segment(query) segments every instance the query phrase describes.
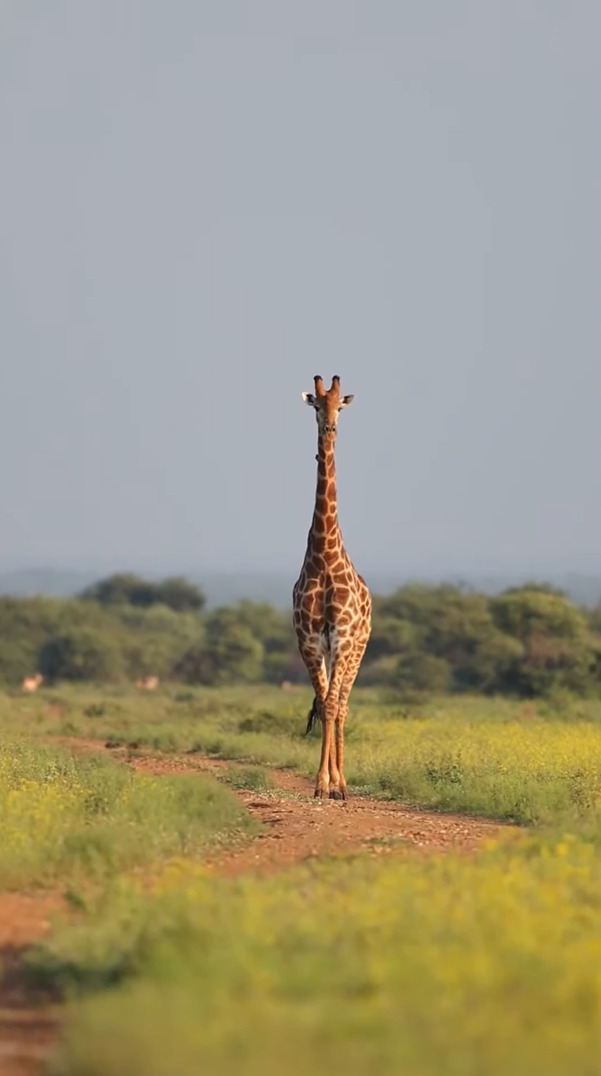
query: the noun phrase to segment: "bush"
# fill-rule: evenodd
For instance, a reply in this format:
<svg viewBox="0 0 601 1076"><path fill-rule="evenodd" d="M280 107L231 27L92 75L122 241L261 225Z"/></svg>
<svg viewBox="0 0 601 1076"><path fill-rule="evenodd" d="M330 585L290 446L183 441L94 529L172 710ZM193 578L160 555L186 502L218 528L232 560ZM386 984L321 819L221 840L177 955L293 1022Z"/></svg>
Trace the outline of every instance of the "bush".
<svg viewBox="0 0 601 1076"><path fill-rule="evenodd" d="M38 666L45 677L50 680L62 679L71 680L115 680L120 678L124 671L122 657L115 641L85 628L78 631L74 630L52 639L41 648L38 659Z"/></svg>
<svg viewBox="0 0 601 1076"><path fill-rule="evenodd" d="M198 612L204 607L206 599L199 587L182 577L172 577L155 584L132 573L117 573L97 582L82 592L80 599L87 601L94 601L104 605L131 605L146 608L156 604L163 604L178 612Z"/></svg>
<svg viewBox="0 0 601 1076"><path fill-rule="evenodd" d="M524 695L542 695L558 688L564 688L584 693L594 685L598 660L595 644L590 634L585 614L563 596L547 589L515 588L491 600L491 611L498 627L521 642L523 650L522 660L505 670L505 674L500 680L500 688L507 690L514 690Z"/></svg>
<svg viewBox="0 0 601 1076"><path fill-rule="evenodd" d="M434 692L444 692L449 688L451 680L451 668L448 661L430 654L424 654L416 653L402 657L397 664L395 679L398 685L412 687L420 690Z"/></svg>
<svg viewBox="0 0 601 1076"><path fill-rule="evenodd" d="M46 677L76 679L136 679L149 675L207 684L261 681L307 683L307 674L299 654L289 615L265 603L243 601L229 607L203 613L204 596L199 588L178 576L155 583L124 572L99 581L76 600L0 598L0 680L14 684L40 667ZM411 584L385 598L374 596L373 630L361 671L361 683L420 691L474 691L536 697L560 690L585 695L598 694L601 686L601 637L595 630L601 622L600 609L588 615L548 585L531 584L491 597L454 586Z"/></svg>
<svg viewBox="0 0 601 1076"><path fill-rule="evenodd" d="M207 622L207 635L206 652L208 683L225 683L237 680L255 681L261 678L265 653L263 644L254 636L249 628L239 623L234 610L223 608L215 611Z"/></svg>

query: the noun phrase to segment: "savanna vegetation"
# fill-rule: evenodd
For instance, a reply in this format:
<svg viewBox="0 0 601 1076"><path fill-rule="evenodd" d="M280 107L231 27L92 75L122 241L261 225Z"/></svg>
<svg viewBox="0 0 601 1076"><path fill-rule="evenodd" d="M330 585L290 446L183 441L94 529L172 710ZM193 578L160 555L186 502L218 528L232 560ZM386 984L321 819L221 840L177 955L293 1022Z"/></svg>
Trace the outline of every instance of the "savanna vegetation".
<svg viewBox="0 0 601 1076"><path fill-rule="evenodd" d="M509 822L498 839L471 855L427 855L402 847L307 862L275 876L227 879L208 866L217 851L252 840L258 829L234 789L278 799L272 769L286 766L313 778L318 758L318 735L303 737L310 699L286 614L254 602L208 611L201 593L181 579L152 585L124 576L104 580L75 600L0 601L0 789L0 890L59 891L67 904L48 937L29 948L23 959L27 983L69 1001L63 1037L49 1069L53 1076L185 1076L256 1076L285 1068L293 1076L320 1076L339 1066L352 1076L478 1076L601 1075L601 900L601 675L598 661L601 612L580 610L551 588L528 586L492 598L451 587L407 587L374 602L374 631L347 727L347 777L351 794ZM151 777L116 759L145 753L229 759L219 781L205 774ZM115 746L115 757L71 754L69 736ZM39 667L45 683L31 695L16 691L20 678ZM156 692L137 691L130 681L151 673L161 678ZM307 797L306 812L348 810L352 827L352 808L314 805Z"/></svg>
<svg viewBox="0 0 601 1076"><path fill-rule="evenodd" d="M318 742L302 737L309 690L290 695L274 687L164 687L149 696L119 685L100 689L82 684L41 691L34 696L0 695L0 729L3 739L0 798L10 834L0 846L1 886L63 883L72 909L25 957L28 980L71 998L65 1034L51 1067L55 1076L195 1075L202 1070L230 1076L276 1072L284 1065L295 1076L325 1074L336 1064L355 1075L407 1073L411 1076L509 1076L544 1071L554 1076L593 1076L600 1071L601 983L596 956L601 949L601 703L595 699L527 700L422 695L409 704L381 689L358 688L349 728L348 761L351 791L518 822L474 855L427 856L401 848L382 856L365 853L306 863L274 877L226 879L204 865L216 842L247 841L253 833L230 789L203 776L147 779L112 760L80 759L45 743L50 733L129 745L129 752L208 753L241 763L240 786L269 792L271 767L286 765L314 775Z"/></svg>
<svg viewBox="0 0 601 1076"><path fill-rule="evenodd" d="M153 583L131 574L120 574L99 581L74 600L0 598L0 682L9 687L39 669L47 682L88 681L118 684L150 675L174 682L210 685L305 682L306 674L298 653L289 615L267 604L247 601L208 611L202 590L180 577ZM363 685L383 686L409 697L429 692L505 694L527 698L560 696L564 693L595 697L601 693L601 605L590 611L578 607L553 587L532 583L492 597L455 586L406 585L387 597L375 597L372 635L359 678Z"/></svg>
<svg viewBox="0 0 601 1076"><path fill-rule="evenodd" d="M398 1076L530 1076L541 1071L556 1076L593 1076L601 1070L601 986L597 958L601 950L601 862L594 844L568 837L539 846L534 841L482 851L474 860L399 858L376 862L364 857L311 865L268 880L250 878L228 883L191 864L174 863L164 873L150 897L129 884L116 889L88 915L85 928L63 930L29 956L32 974L62 978L79 999L53 1072L62 1076L176 1076L209 1072L226 1076L260 1076L285 1070L297 1076L322 1076L338 1067L355 1076Z"/></svg>
<svg viewBox="0 0 601 1076"><path fill-rule="evenodd" d="M520 824L541 823L594 808L599 793L601 769L601 700L575 698L562 704L472 696L424 696L408 705L378 688L356 688L347 729L346 777L352 794L367 794L441 810L462 811ZM0 695L0 724L11 737L26 730L32 735L80 736L134 751L209 755L263 767L287 767L314 778L319 752L319 728L309 738L304 735L311 692L288 693L267 685L221 688L170 686L151 694L136 693L132 688L65 685L30 696Z"/></svg>
<svg viewBox="0 0 601 1076"><path fill-rule="evenodd" d="M0 752L0 889L102 882L120 872L157 863L175 855L198 855L216 847L219 841L241 839L254 828L249 817L228 790L209 777L174 776L160 779L138 775L124 766L98 754L79 758L63 748L37 743L28 737L3 735Z"/></svg>

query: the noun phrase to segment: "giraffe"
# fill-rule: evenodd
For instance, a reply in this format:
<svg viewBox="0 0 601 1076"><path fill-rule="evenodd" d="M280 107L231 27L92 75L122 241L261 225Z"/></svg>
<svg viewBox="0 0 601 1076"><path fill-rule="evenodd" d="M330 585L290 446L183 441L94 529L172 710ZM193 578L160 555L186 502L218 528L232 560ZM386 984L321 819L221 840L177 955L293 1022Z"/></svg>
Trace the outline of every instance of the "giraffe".
<svg viewBox="0 0 601 1076"><path fill-rule="evenodd" d="M314 797L347 800L347 789L343 771L344 757L344 727L348 712L348 702L371 632L371 599L366 583L357 573L344 547L338 522L335 459L335 444L339 411L352 403L354 395L340 396L340 377L333 376L331 388L326 392L321 376L315 376L315 394L303 393L303 400L315 410L318 428L317 481L315 507L301 573L293 589L293 620L300 652L313 686L315 694L307 725L307 734L311 731L316 717L321 718L322 732L321 758L316 780Z"/></svg>

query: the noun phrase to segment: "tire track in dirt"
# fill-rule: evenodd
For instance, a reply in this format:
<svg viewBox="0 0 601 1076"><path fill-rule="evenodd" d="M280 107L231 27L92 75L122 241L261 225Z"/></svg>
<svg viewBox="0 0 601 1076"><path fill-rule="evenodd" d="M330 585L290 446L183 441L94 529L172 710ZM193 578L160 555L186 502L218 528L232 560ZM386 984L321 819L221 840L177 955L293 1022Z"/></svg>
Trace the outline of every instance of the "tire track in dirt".
<svg viewBox="0 0 601 1076"><path fill-rule="evenodd" d="M251 872L262 877L311 859L365 852L378 856L394 854L471 853L483 843L512 831L511 827L471 817L430 812L369 798L355 797L346 802L313 800L313 783L289 770L268 770L274 787L267 791L233 790L252 816L262 824L259 833L242 846L220 852L207 862L216 872L228 877ZM60 894L29 894L0 894L0 968L3 973L0 989L0 1076L39 1076L59 1032L61 1008L47 996L34 996L22 977L21 962L25 948L49 934L53 914L66 908ZM201 755L188 756L139 753L138 745L103 745L101 741L79 738L54 736L46 739L78 753L107 753L141 773L155 776L180 774L209 773L222 780L234 773L237 764Z"/></svg>
<svg viewBox="0 0 601 1076"><path fill-rule="evenodd" d="M313 782L289 770L269 769L269 776L274 787L267 791L234 790L247 809L261 824L262 831L243 847L226 851L209 861L221 874L232 875L247 872L266 874L289 867L306 859L372 849L379 854L386 850L406 851L413 849L422 853L471 852L487 840L494 839L514 828L499 823L463 815L446 814L414 808L395 802L355 796L344 802L313 799ZM138 772L156 776L205 772L222 779L240 769L249 769L247 765L200 755L162 755L150 752L140 754L138 745L110 745L103 748L114 757L120 758ZM104 750L97 740L58 738L52 740L79 752Z"/></svg>

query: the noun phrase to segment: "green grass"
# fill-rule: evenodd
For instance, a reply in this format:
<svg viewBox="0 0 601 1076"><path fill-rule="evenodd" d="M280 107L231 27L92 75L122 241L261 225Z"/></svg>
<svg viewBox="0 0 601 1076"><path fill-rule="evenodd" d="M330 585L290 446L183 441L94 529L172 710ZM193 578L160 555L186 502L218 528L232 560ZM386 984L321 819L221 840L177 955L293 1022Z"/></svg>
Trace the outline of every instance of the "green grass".
<svg viewBox="0 0 601 1076"><path fill-rule="evenodd" d="M298 869L273 879L227 882L183 864L169 868L152 898L126 886L91 912L86 926L61 932L30 955L30 972L43 981L49 976L91 996L76 1005L62 1052L53 1071L60 1076L168 1076L211 1072L226 1076L254 1076L279 1072L283 1066L294 1076L320 1076L336 1069L354 1076L397 1076L528 1076L535 1071L554 1076L589 1076L601 1072L601 862L592 844L574 837L546 842L525 840L466 858L368 860L362 856ZM93 993L110 984L110 992Z"/></svg>
<svg viewBox="0 0 601 1076"><path fill-rule="evenodd" d="M540 824L529 834L509 833L497 846L474 855L427 858L386 845L380 857L352 856L298 868L267 879L222 880L201 863L215 839L230 841L248 825L231 792L206 778L141 778L107 759L81 759L23 740L0 755L0 817L33 842L33 867L24 879L66 878L79 915L28 952L27 970L34 983L61 988L71 1000L71 1015L53 1076L197 1076L269 1076L284 1069L292 1076L321 1076L340 1069L347 1076L531 1076L601 1076L601 702L563 699L542 705L505 700L437 698L410 705L358 690L347 732L347 773L352 788L418 804ZM291 765L313 777L319 754L318 737L302 738L310 695L289 698L272 689L163 691L152 697L86 688L40 694L33 699L0 697L0 727L6 740L26 723L32 737L65 732L180 752L204 750L231 760L223 780L235 787L261 791L270 786L270 766ZM15 840L3 839L0 826L0 869L15 872ZM144 885L136 881L134 866L144 867ZM87 882L90 875L101 879L91 894Z"/></svg>
<svg viewBox="0 0 601 1076"><path fill-rule="evenodd" d="M83 879L99 879L127 870L156 863L172 855L198 854L221 841L230 841L252 831L253 823L231 793L211 778L203 776L156 778L137 775L123 764L101 756L75 757L67 751L22 739L3 738L0 749L0 889L66 884Z"/></svg>
<svg viewBox="0 0 601 1076"><path fill-rule="evenodd" d="M250 767L230 766L224 778L226 783L237 789L244 791L267 791L273 789L273 784L269 772L261 767Z"/></svg>
<svg viewBox="0 0 601 1076"><path fill-rule="evenodd" d="M356 691L347 728L346 775L351 793L368 794L441 810L466 812L527 825L594 808L601 788L601 700L573 700L562 696L551 704L464 696L433 698L410 706L372 691ZM290 766L313 779L319 758L319 728L311 738L303 737L311 693L288 696L274 688L168 690L145 698L124 689L99 690L83 689L66 688L30 699L14 698L0 702L0 727L12 728L26 721L34 734L57 733L82 735L124 744L134 742L146 750L168 752L200 752L261 767Z"/></svg>

